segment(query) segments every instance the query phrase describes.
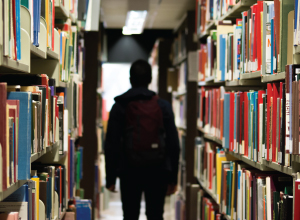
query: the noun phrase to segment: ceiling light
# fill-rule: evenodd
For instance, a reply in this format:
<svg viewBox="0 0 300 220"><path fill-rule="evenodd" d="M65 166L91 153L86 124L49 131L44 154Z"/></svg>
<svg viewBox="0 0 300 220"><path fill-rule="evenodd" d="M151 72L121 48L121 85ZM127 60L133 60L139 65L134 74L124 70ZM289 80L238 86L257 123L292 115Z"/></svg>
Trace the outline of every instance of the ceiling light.
<svg viewBox="0 0 300 220"><path fill-rule="evenodd" d="M147 11L145 10L141 11L128 11L127 13L126 24L123 28L123 35L125 31L125 35L136 34L141 34L143 31L145 22L147 15Z"/></svg>

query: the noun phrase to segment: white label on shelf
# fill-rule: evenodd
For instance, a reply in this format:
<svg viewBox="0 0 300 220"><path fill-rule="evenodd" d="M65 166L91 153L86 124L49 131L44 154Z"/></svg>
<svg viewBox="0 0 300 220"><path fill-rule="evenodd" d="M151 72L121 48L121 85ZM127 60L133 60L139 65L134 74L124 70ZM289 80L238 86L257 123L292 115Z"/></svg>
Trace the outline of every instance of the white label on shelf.
<svg viewBox="0 0 300 220"><path fill-rule="evenodd" d="M300 183L298 186L298 190L300 190Z"/></svg>
<svg viewBox="0 0 300 220"><path fill-rule="evenodd" d="M295 74L300 74L300 68L296 68L295 72L297 73Z"/></svg>

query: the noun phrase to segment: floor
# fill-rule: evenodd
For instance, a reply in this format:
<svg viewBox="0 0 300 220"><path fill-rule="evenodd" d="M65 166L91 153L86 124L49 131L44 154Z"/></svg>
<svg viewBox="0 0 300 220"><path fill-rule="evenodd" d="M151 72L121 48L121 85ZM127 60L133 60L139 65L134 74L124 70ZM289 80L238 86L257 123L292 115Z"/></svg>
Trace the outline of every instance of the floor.
<svg viewBox="0 0 300 220"><path fill-rule="evenodd" d="M110 197L109 208L106 210L102 211L101 218L101 220L123 220L122 209L122 204L120 200L120 195L121 194L117 193L112 194L111 192ZM166 202L165 209L164 220L174 220L174 212L171 207L170 204L170 199L168 198L167 197ZM145 203L146 202L142 201L141 206L141 208L139 220L147 220L145 213Z"/></svg>

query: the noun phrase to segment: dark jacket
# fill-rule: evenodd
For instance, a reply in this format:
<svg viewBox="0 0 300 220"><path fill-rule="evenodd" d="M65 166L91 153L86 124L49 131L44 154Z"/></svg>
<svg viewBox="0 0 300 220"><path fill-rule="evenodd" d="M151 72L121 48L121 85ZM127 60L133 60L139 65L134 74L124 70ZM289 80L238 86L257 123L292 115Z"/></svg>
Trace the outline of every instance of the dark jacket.
<svg viewBox="0 0 300 220"><path fill-rule="evenodd" d="M125 124L125 108L129 101L150 99L156 94L146 88L132 88L125 93L115 98L115 103L112 108L110 114L107 131L105 143L106 176L106 186L109 187L115 184L116 178L129 168L124 163L122 152L122 143L123 131ZM165 140L167 152L166 160L160 169L164 169L168 174L168 180L169 184L177 184L177 178L179 158L180 149L179 144L178 133L174 121L174 115L170 103L162 99L158 99L158 103L162 110L163 116L163 121L166 134L166 138Z"/></svg>

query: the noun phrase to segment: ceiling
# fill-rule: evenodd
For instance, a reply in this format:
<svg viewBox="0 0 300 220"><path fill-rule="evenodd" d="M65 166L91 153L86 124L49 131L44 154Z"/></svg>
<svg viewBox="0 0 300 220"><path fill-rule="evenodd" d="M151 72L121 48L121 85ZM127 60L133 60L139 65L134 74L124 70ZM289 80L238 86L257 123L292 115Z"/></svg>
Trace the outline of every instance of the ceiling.
<svg viewBox="0 0 300 220"><path fill-rule="evenodd" d="M145 29L173 29L177 27L180 23L185 14L189 10L194 10L195 6L195 0L149 0L149 9L147 17L145 24ZM122 28L125 24L128 6L128 0L101 0L101 19L106 27L107 28ZM138 1L144 1L140 0Z"/></svg>

